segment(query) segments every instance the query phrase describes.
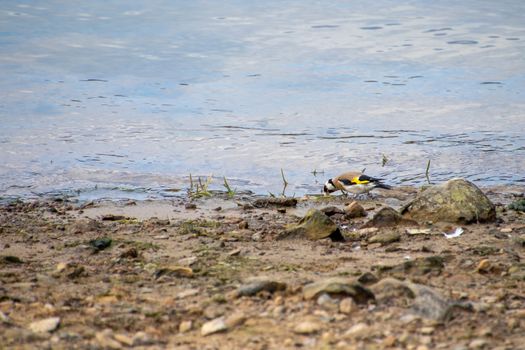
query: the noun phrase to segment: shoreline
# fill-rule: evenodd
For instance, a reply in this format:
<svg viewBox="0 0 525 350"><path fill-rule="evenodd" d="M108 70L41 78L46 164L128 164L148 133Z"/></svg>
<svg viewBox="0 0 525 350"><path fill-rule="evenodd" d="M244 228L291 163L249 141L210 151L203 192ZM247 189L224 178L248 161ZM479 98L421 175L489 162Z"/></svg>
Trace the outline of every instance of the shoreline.
<svg viewBox="0 0 525 350"><path fill-rule="evenodd" d="M374 199L359 201L366 213L366 217L348 218L332 207L343 209L352 199L344 197L299 198L296 206L254 206L256 199L270 200L269 196L242 196L230 198L225 194L200 199L176 198L160 201L105 201L78 203L65 200L22 201L0 206L1 267L0 310L3 324L0 340L9 349L23 349L38 346L55 348L90 347L98 348L249 349L281 348L412 349L453 348L458 345L470 349L515 349L525 342L522 330L525 325L525 269L525 214L507 209L508 202L523 196L524 187L499 187L484 190L497 207L497 222L463 225L440 223L373 228L362 228L378 211L387 206L400 207L418 192L414 187L398 188L393 192L378 190ZM280 232L299 221L310 208L327 209L346 241L294 239L279 239ZM430 309L422 313L417 293L427 289L434 300L446 300L446 305L457 305L444 319L441 310ZM336 283L346 292L337 295L321 292L310 296L312 288L326 288L327 282ZM448 239L441 233L459 227L465 230L460 237Z"/></svg>

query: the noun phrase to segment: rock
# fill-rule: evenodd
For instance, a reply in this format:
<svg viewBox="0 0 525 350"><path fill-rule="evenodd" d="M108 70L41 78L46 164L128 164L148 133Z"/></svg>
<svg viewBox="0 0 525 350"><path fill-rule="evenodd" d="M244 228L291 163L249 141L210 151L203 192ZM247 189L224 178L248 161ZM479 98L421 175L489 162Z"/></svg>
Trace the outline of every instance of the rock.
<svg viewBox="0 0 525 350"><path fill-rule="evenodd" d="M351 298L346 298L342 299L339 305L339 309L340 313L345 314L351 314L355 309L356 311L357 306L353 299Z"/></svg>
<svg viewBox="0 0 525 350"><path fill-rule="evenodd" d="M191 268L183 266L170 266L168 267L164 267L159 269L155 271L154 276L157 279L161 277L162 276L183 277L187 277L189 278L193 277L193 271Z"/></svg>
<svg viewBox="0 0 525 350"><path fill-rule="evenodd" d="M101 218L102 221L117 221L129 219L127 217L122 215L106 214L107 215L103 215Z"/></svg>
<svg viewBox="0 0 525 350"><path fill-rule="evenodd" d="M249 225L247 221L244 220L242 221L238 224L238 228L242 230L244 230L248 229Z"/></svg>
<svg viewBox="0 0 525 350"><path fill-rule="evenodd" d="M484 259L480 261L476 269L477 272L480 273L488 273L490 270L492 266L492 265L489 259Z"/></svg>
<svg viewBox="0 0 525 350"><path fill-rule="evenodd" d="M325 293L321 293L317 299L317 304L327 309L337 310L338 306L337 300L333 298L329 295Z"/></svg>
<svg viewBox="0 0 525 350"><path fill-rule="evenodd" d="M435 255L437 256L432 256L417 258L413 260L405 261L400 264L392 266L378 266L378 271L381 273L387 273L395 275L402 275L399 277L405 277L406 274L423 275L430 273L440 274L444 266L444 257L439 256Z"/></svg>
<svg viewBox="0 0 525 350"><path fill-rule="evenodd" d="M184 333L190 331L192 328L193 324L191 320L186 320L188 321L182 321L179 325L179 331L180 333Z"/></svg>
<svg viewBox="0 0 525 350"><path fill-rule="evenodd" d="M321 213L322 212L326 215L330 217L336 214L344 214L344 211L337 207L333 206L330 206L320 209Z"/></svg>
<svg viewBox="0 0 525 350"><path fill-rule="evenodd" d="M373 300L374 296L372 292L358 282L351 279L340 277L331 277L323 280L308 284L303 287L303 297L307 300L318 297L320 294L325 293L329 295L337 295L348 296L354 299L355 302L360 303L365 303L369 300Z"/></svg>
<svg viewBox="0 0 525 350"><path fill-rule="evenodd" d="M407 298L412 300L411 311L417 315L432 320L440 322L446 321L452 316L452 312L457 308L468 310L472 309L472 305L456 302L452 302L444 298L440 293L429 287L419 284L399 280L391 278L386 278L371 286L371 289L379 303L387 303L390 301L399 301L402 306Z"/></svg>
<svg viewBox="0 0 525 350"><path fill-rule="evenodd" d="M417 224L415 221L403 218L397 211L390 207L383 207L374 215L372 219L365 223L361 228L367 228L374 227L378 228L383 227L391 227L396 226L409 225L413 226Z"/></svg>
<svg viewBox="0 0 525 350"><path fill-rule="evenodd" d="M384 245L399 241L401 237L399 233L397 232L383 232L385 233L380 233L375 235L368 239L369 244L370 243L380 243Z"/></svg>
<svg viewBox="0 0 525 350"><path fill-rule="evenodd" d="M248 279L246 283L239 287L236 293L237 297L248 296L252 296L262 291L273 293L279 291L285 290L287 286L286 283L278 281L265 277L258 277L254 278Z"/></svg>
<svg viewBox="0 0 525 350"><path fill-rule="evenodd" d="M293 331L298 334L311 334L319 332L322 328L321 324L317 322L313 321L304 321L302 322L301 322L295 326Z"/></svg>
<svg viewBox="0 0 525 350"><path fill-rule="evenodd" d="M34 332L37 333L49 333L55 331L58 327L60 323L60 318L58 317L52 317L50 318L49 318L33 322L29 324L29 329Z"/></svg>
<svg viewBox="0 0 525 350"><path fill-rule="evenodd" d="M469 349L482 349L488 347L489 343L484 339L478 338L480 339L473 339L469 344Z"/></svg>
<svg viewBox="0 0 525 350"><path fill-rule="evenodd" d="M105 348L112 349L120 349L122 348L122 344L113 337L113 331L110 329L106 329L104 330L95 334L95 338L98 342L101 347L107 349Z"/></svg>
<svg viewBox="0 0 525 350"><path fill-rule="evenodd" d="M354 201L346 206L345 205L344 212L346 217L349 218L353 218L364 217L367 215L365 209L358 202Z"/></svg>
<svg viewBox="0 0 525 350"><path fill-rule="evenodd" d="M365 285L368 285L373 284L379 281L379 279L373 273L369 272L366 272L359 276L357 280L361 283Z"/></svg>
<svg viewBox="0 0 525 350"><path fill-rule="evenodd" d="M21 259L15 256L11 255L0 256L0 263L11 264L22 264L23 262Z"/></svg>
<svg viewBox="0 0 525 350"><path fill-rule="evenodd" d="M242 249L238 248L233 250L227 253L228 256L236 256L240 255L241 251L241 250Z"/></svg>
<svg viewBox="0 0 525 350"><path fill-rule="evenodd" d="M89 245L93 248L95 252L101 251L107 248L111 245L112 241L112 239L108 237L104 237L100 238L89 241Z"/></svg>
<svg viewBox="0 0 525 350"><path fill-rule="evenodd" d="M338 227L330 218L320 211L315 209L310 209L302 219L296 224L289 225L286 230L277 237L277 239L296 238L305 236L311 240L316 240L330 237L334 241L345 241Z"/></svg>
<svg viewBox="0 0 525 350"><path fill-rule="evenodd" d="M271 206L291 207L295 207L297 204L297 200L296 198L284 197L269 197L265 198L261 198L257 199L253 202L253 206L257 208L265 208Z"/></svg>
<svg viewBox="0 0 525 350"><path fill-rule="evenodd" d="M225 332L228 328L225 321L224 317L220 317L203 324L201 330L201 335L205 336L216 333L221 332Z"/></svg>
<svg viewBox="0 0 525 350"><path fill-rule="evenodd" d="M124 334L115 334L114 337L115 341L116 340L122 344L128 346L133 346L134 344L133 338L128 336Z"/></svg>
<svg viewBox="0 0 525 350"><path fill-rule="evenodd" d="M440 185L430 186L417 195L415 199L403 209L403 214L408 218L420 221L424 221L460 223L466 224L474 222L493 222L496 218L496 211L494 205L479 188L472 183L463 179L452 179Z"/></svg>
<svg viewBox="0 0 525 350"><path fill-rule="evenodd" d="M372 335L371 332L371 327L369 326L365 323L358 323L356 324L355 324L349 329L344 333L344 337L347 338L351 338L362 339Z"/></svg>
<svg viewBox="0 0 525 350"><path fill-rule="evenodd" d="M185 204L185 209L189 210L193 210L197 209L197 205L193 203L189 203Z"/></svg>
<svg viewBox="0 0 525 350"><path fill-rule="evenodd" d="M225 319L225 323L228 329L232 329L233 328L241 325L245 322L247 318L246 314L241 311L237 311L232 314Z"/></svg>

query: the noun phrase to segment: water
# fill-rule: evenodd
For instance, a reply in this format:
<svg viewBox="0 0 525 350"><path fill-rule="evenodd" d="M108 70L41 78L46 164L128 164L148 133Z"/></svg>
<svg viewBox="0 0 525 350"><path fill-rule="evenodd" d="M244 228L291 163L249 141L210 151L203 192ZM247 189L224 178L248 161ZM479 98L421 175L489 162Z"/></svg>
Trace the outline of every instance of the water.
<svg viewBox="0 0 525 350"><path fill-rule="evenodd" d="M169 196L188 186L190 172L194 176L214 175L212 187L220 189L224 175L236 189L278 193L282 188L281 167L289 183L287 194L319 193L323 181L341 171L366 168L367 172L395 185L424 183L427 161L431 159L430 176L435 182L459 175L483 185L525 182L525 1L375 1L324 2L320 1L128 1L13 1L0 3L0 197L33 196L64 192L86 198L143 198Z"/></svg>

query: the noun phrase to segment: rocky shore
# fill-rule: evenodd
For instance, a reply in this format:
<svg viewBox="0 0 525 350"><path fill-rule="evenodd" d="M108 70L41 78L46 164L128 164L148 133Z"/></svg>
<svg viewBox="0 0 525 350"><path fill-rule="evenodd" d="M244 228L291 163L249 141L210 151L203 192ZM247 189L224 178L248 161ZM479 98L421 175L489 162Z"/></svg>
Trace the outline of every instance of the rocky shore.
<svg viewBox="0 0 525 350"><path fill-rule="evenodd" d="M355 201L346 196L291 198L258 197L218 194L203 198L183 197L165 201L105 201L82 203L61 199L11 202L0 206L0 348L10 349L332 349L525 349L525 216L523 209L525 187L498 187L482 189L455 181L425 189L406 187L376 192L373 198Z"/></svg>

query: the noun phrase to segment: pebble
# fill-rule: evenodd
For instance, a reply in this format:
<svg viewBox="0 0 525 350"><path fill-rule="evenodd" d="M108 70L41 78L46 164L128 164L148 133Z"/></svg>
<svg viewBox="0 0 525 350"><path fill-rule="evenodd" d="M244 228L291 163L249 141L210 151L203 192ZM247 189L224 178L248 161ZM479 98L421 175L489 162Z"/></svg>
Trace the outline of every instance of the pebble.
<svg viewBox="0 0 525 350"><path fill-rule="evenodd" d="M480 339L475 339L470 342L469 345L469 349L482 349L488 346L490 344L484 339L478 338Z"/></svg>
<svg viewBox="0 0 525 350"><path fill-rule="evenodd" d="M114 336L115 340L116 340L122 344L123 344L127 346L134 346L134 339L124 334L115 334Z"/></svg>
<svg viewBox="0 0 525 350"><path fill-rule="evenodd" d="M342 299L339 305L339 311L344 314L350 314L355 310L357 306L353 299L351 298L346 298Z"/></svg>
<svg viewBox="0 0 525 350"><path fill-rule="evenodd" d="M396 343L397 339L396 336L392 335L388 335L390 336L385 337L382 342L383 347L393 347Z"/></svg>
<svg viewBox="0 0 525 350"><path fill-rule="evenodd" d="M41 333L52 332L57 329L60 323L60 318L58 317L53 317L41 320L30 323L29 328L32 331L36 333Z"/></svg>
<svg viewBox="0 0 525 350"><path fill-rule="evenodd" d="M186 320L188 321L182 321L179 326L179 332L184 333L190 331L192 328L193 324L191 320Z"/></svg>
<svg viewBox="0 0 525 350"><path fill-rule="evenodd" d="M327 294L326 293L322 293L317 299L317 304L320 306L331 309L337 309L338 306L337 301L336 299L332 298Z"/></svg>
<svg viewBox="0 0 525 350"><path fill-rule="evenodd" d="M477 272L480 273L488 273L491 267L491 263L489 259L484 259L480 261L476 269Z"/></svg>
<svg viewBox="0 0 525 350"><path fill-rule="evenodd" d="M224 317L220 317L203 324L201 330L201 335L204 336L210 335L215 333L222 332L226 331L228 328L225 321Z"/></svg>
<svg viewBox="0 0 525 350"><path fill-rule="evenodd" d="M358 323L354 325L344 333L344 336L350 338L356 338L360 339L361 338L365 338L370 335L371 335L371 327L369 326L365 323Z"/></svg>
<svg viewBox="0 0 525 350"><path fill-rule="evenodd" d="M97 333L96 332L95 337L99 344L102 348L116 349L120 349L122 348L122 344L118 341L113 338L113 331L110 329L106 329Z"/></svg>
<svg viewBox="0 0 525 350"><path fill-rule="evenodd" d="M425 335L429 335L434 333L435 329L434 327L424 327L420 329L420 333Z"/></svg>
<svg viewBox="0 0 525 350"><path fill-rule="evenodd" d="M322 328L320 324L318 322L310 321L303 321L295 326L294 328L294 332L300 334L310 334L319 332Z"/></svg>
<svg viewBox="0 0 525 350"><path fill-rule="evenodd" d="M247 317L242 311L237 311L229 316L225 319L225 323L228 329L230 329L241 325L246 321Z"/></svg>
<svg viewBox="0 0 525 350"><path fill-rule="evenodd" d="M358 202L354 201L345 207L344 210L345 215L349 218L355 218L362 217L366 216L366 212L364 208Z"/></svg>

